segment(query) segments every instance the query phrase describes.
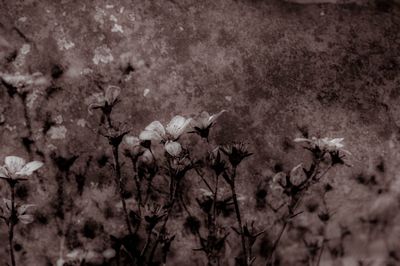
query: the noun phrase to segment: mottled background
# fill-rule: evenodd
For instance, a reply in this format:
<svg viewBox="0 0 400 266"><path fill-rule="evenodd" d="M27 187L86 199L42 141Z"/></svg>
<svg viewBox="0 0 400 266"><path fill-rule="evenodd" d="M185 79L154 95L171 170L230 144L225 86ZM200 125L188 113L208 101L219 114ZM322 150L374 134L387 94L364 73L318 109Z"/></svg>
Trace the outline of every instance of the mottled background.
<svg viewBox="0 0 400 266"><path fill-rule="evenodd" d="M0 6L0 73L27 75L39 72L46 78L44 84L30 88L25 108L18 97L11 97L4 85L0 87L1 120L0 131L1 159L10 154L47 160L52 150L65 156L79 155L76 171L81 171L88 157L101 161L101 156L111 155L104 141L87 128L97 124L97 117L86 112L92 94L101 91L96 84L119 85L122 89L122 101L114 117L131 125L135 136L150 122L157 119L165 123L175 114L190 116L205 110L213 113L223 109L229 110L220 119L213 135L219 141L245 140L254 154L243 166L239 179L245 219L255 219L261 228L263 224L263 210L253 211L257 186L279 169L289 170L304 159L305 153L291 141L306 131L311 136L344 137L347 149L353 154L346 159L351 166L330 173L335 190L328 199L335 212L334 223L357 227L359 217L368 214L383 190L397 199L400 184L396 181L378 191L367 189L356 181L361 176L374 176L378 180L399 179L400 157L400 10L397 1L331 1L298 0L294 3L276 0L198 1L189 0L141 1L114 0L104 1L42 0L10 1L2 0ZM343 265L354 265L358 259L379 262L386 258L386 245L393 245L400 236L399 228L394 226L368 241L361 228L349 243L350 255ZM51 230L37 229L39 233L29 235L30 240L23 249L27 258L20 265L45 265L45 254L50 248L48 239L54 238ZM52 177L52 170L42 170L38 188L29 187L24 198L37 201L47 195L46 184ZM87 174L88 184L106 179L108 169L92 166ZM176 240L177 265L184 265L185 256L201 256L188 249L180 248L186 240ZM389 211L381 215L395 216L397 204L395 200L385 205ZM322 259L327 266L332 259L327 255ZM32 140L27 146L20 142L23 138ZM58 257L58 251L56 247L49 256Z"/></svg>

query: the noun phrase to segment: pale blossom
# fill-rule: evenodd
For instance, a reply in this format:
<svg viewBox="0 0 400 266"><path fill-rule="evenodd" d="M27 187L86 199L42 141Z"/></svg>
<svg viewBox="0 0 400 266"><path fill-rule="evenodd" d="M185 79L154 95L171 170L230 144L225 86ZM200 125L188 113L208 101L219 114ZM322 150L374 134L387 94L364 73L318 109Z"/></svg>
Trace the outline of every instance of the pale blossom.
<svg viewBox="0 0 400 266"><path fill-rule="evenodd" d="M198 134L202 137L208 139L209 131L210 129L214 124L218 117L220 117L227 110L223 110L218 113L211 115L207 112L203 111L197 119L196 118L193 124L193 128L196 130L194 132Z"/></svg>
<svg viewBox="0 0 400 266"><path fill-rule="evenodd" d="M324 137L326 138L320 138L312 137L311 139L309 138L295 138L294 141L297 142L307 142L323 150L332 151L343 151L347 153L351 153L344 149L343 150L344 144L341 142L345 139L343 138L330 138Z"/></svg>
<svg viewBox="0 0 400 266"><path fill-rule="evenodd" d="M177 156L181 153L182 149L181 144L177 141L182 134L186 132L186 130L190 123L192 119L190 118L185 118L179 115L175 116L172 119L165 128L159 121L154 121L147 126L146 126L145 130L140 133L139 138L141 140L156 140L160 141L165 144L164 149L172 156Z"/></svg>
<svg viewBox="0 0 400 266"><path fill-rule="evenodd" d="M26 162L23 158L16 156L7 156L5 159L5 165L1 167L0 168L0 178L7 179L19 179L22 177L26 176L30 176L33 172L37 170L43 166L43 163L39 161L34 161L27 163Z"/></svg>
<svg viewBox="0 0 400 266"><path fill-rule="evenodd" d="M5 73L0 72L0 79L16 88L20 92L27 92L27 87L31 86L35 86L42 87L49 85L49 81L42 73L38 72L36 72L32 74L22 74L18 72L13 74Z"/></svg>
<svg viewBox="0 0 400 266"><path fill-rule="evenodd" d="M92 103L91 102L88 108L90 114L93 109L101 109L104 111L108 111L110 110L105 110L111 108L118 103L118 98L121 92L121 88L120 88L116 86L108 86L102 93L94 95L94 99Z"/></svg>

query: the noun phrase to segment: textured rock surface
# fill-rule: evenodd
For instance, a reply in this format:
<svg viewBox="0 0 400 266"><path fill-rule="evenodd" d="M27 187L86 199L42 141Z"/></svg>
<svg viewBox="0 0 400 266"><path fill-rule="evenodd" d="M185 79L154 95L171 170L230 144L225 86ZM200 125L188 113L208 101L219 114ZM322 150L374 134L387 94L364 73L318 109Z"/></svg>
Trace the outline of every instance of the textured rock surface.
<svg viewBox="0 0 400 266"><path fill-rule="evenodd" d="M354 213L367 211L377 194L367 191L354 181L360 173L384 178L399 178L400 144L400 9L393 1L362 2L338 5L327 4L303 5L281 1L127 1L123 0L97 1L2 1L0 10L0 73L30 75L38 72L44 75L45 81L29 87L25 111L19 97L10 97L5 86L0 87L0 133L1 157L14 154L27 157L28 153L21 141L24 136L33 139L31 156L36 157L36 150L48 154L53 150L65 154L79 154L83 157L108 153L104 141L95 137L87 125L95 126L97 119L86 111L93 94L101 91L95 83L117 85L122 88L122 101L115 115L116 119L128 121L136 136L146 124L156 119L166 122L175 114L193 115L203 110L214 112L223 109L229 110L221 118L215 132L218 141L245 140L256 155L248 160L240 178L241 193L247 197L248 211L255 207L252 198L257 187L279 164L287 171L302 161L304 152L290 141L306 129L311 136L344 137L348 149L352 154L348 160L353 167L336 172L335 192L331 199L337 221L351 223L359 218ZM29 254L30 265L44 265L44 254L55 259L58 249L46 254L46 239L44 243L38 257ZM263 212L249 212L244 215L262 225ZM89 179L94 182L107 178L107 172L99 176L96 169L89 172ZM384 253L381 238L376 239L377 248L369 247L380 256ZM355 258L366 256L368 250L353 248ZM178 263L185 259L178 254L193 254L191 250L185 249L181 252L175 251ZM383 161L385 172L378 172L376 167ZM354 257L342 265L353 265ZM47 175L42 177L41 183L46 184ZM31 250L34 245L30 243L25 250ZM366 241L361 237L353 243ZM31 235L32 241L39 238Z"/></svg>

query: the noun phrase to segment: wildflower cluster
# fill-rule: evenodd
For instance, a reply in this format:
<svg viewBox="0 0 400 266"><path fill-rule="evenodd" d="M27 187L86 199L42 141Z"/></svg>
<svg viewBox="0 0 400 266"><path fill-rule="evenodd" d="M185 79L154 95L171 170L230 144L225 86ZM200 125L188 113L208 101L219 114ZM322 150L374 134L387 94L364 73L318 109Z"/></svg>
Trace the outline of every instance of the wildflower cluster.
<svg viewBox="0 0 400 266"><path fill-rule="evenodd" d="M296 138L293 142L301 142L312 155L311 162L299 162L289 171L278 171L265 181L265 186L257 185L257 204L263 201L265 206L270 206L279 229L266 230L268 224L250 215L248 206L251 200L241 183L248 178L242 168L254 154L254 150L248 143L237 141L218 143L212 136L214 126L228 111L222 110L213 114L204 111L194 116L175 115L168 121L154 120L135 133L128 121L119 121L116 111L122 104L121 98L122 88L115 86L99 86L101 92L93 94L88 103L88 113L92 120L86 125L97 138L95 142L96 148L101 149L97 142L104 141L105 147L102 156L77 154L67 149L54 149L48 154L36 153L53 165L54 185L54 196L51 201L52 219L57 228L56 233L60 243L57 266L78 265L165 265L179 243L177 239L183 235L190 235L195 242L191 247L210 266L226 265L233 262L237 265L245 266L265 264L277 265L279 257L277 250L286 230L298 229L309 254L309 263L317 265L329 238L323 233L332 216L324 195L334 188L328 183L324 184L323 207L306 205L307 209L315 213L323 225L318 241L306 239L311 233L296 225L296 218L303 214L301 201L313 193L312 189L323 183L323 178L332 167L345 165L344 156L350 154L344 147L343 138ZM8 227L10 264L15 266L17 261L14 254L14 227L20 224L29 224L36 220L43 224L50 223L42 214L42 210L35 210L35 204L21 202L15 196L17 188L44 165L39 161L27 162L20 157L8 156L0 170L0 178L8 184L10 197L5 197L0 205L0 217ZM91 170L106 180L101 184L87 181L86 177ZM14 83L23 89L23 77L17 78L2 77L7 82ZM83 227L80 233L71 230L74 220ZM178 223L171 224L171 219L182 221L183 231L177 232ZM109 226L100 223L96 217L111 221ZM258 248L268 238L268 249ZM83 235L88 246L79 240L78 234ZM71 182L75 182L77 190L70 189ZM89 217L85 217L90 212L97 212ZM92 161L97 162L97 168L93 167ZM77 161L85 162L78 167ZM267 209L259 208L270 215ZM275 202L279 202L279 206L274 207ZM233 254L226 256L227 251ZM85 196L91 200L83 200ZM35 153L30 153L31 159Z"/></svg>

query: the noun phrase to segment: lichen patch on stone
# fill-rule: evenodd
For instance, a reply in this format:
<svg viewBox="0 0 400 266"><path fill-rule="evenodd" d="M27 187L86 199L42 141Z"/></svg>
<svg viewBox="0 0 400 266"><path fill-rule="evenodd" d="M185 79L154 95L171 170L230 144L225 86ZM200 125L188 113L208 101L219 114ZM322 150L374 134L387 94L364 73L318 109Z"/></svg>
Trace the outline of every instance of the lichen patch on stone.
<svg viewBox="0 0 400 266"><path fill-rule="evenodd" d="M66 127L64 126L52 126L47 133L51 139L57 140L61 139L65 139L67 131Z"/></svg>
<svg viewBox="0 0 400 266"><path fill-rule="evenodd" d="M92 60L94 64L99 65L97 64L102 63L106 64L111 62L115 59L114 58L111 52L111 49L109 48L105 45L98 47L95 49L94 56Z"/></svg>

